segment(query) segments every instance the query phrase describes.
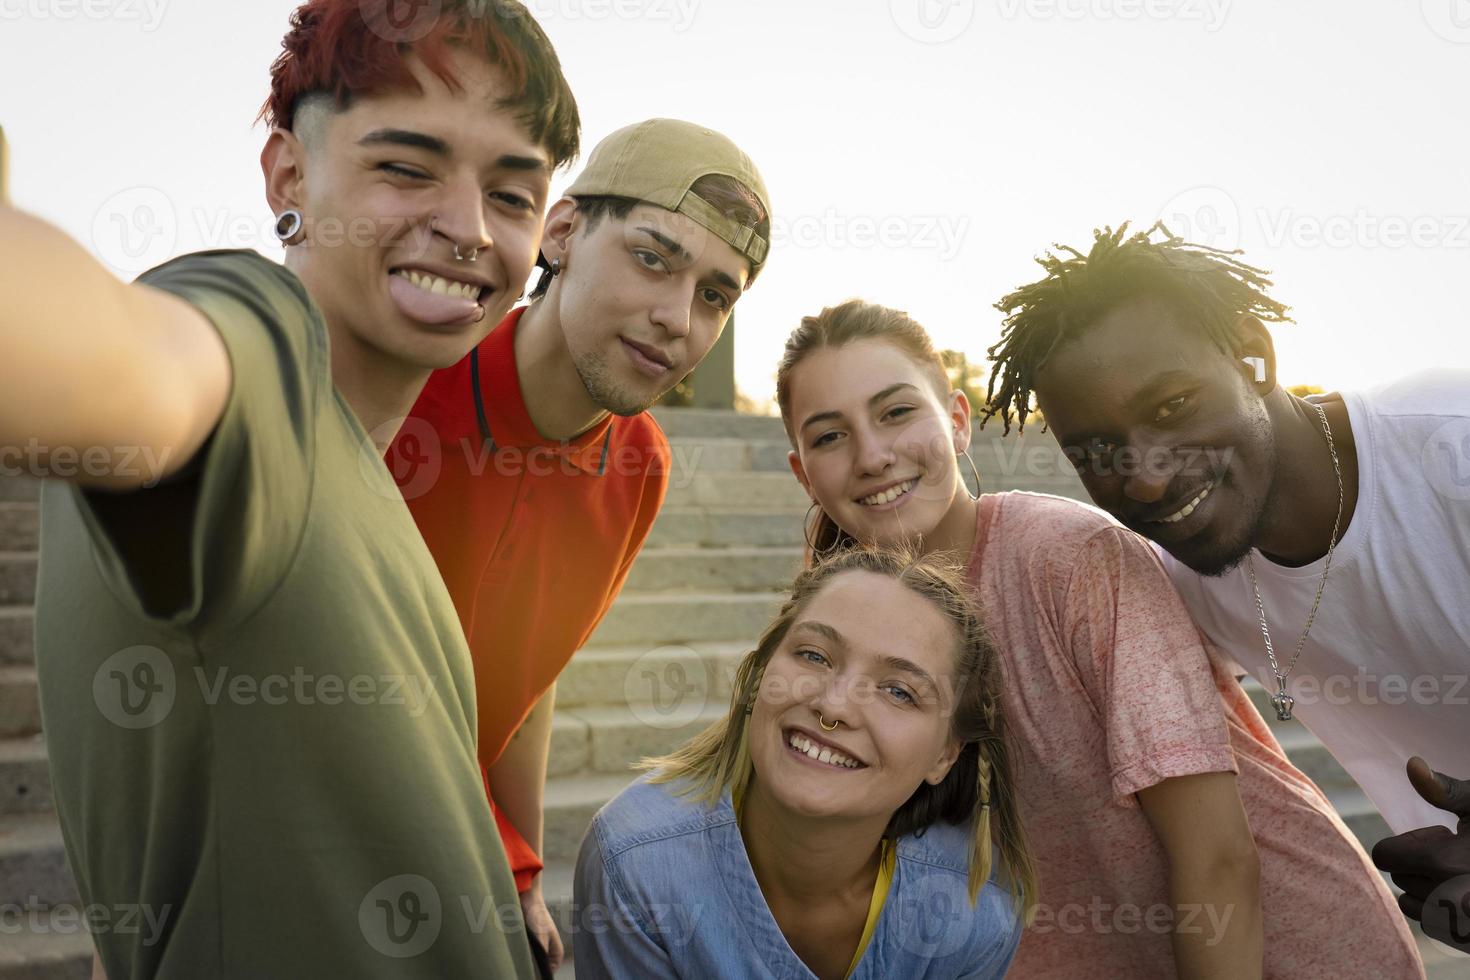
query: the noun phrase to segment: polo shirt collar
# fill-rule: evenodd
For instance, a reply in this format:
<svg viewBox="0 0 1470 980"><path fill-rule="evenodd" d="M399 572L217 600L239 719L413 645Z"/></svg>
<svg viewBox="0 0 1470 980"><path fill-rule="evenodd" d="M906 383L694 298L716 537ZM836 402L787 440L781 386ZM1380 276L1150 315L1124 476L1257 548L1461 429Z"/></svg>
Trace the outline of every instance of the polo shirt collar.
<svg viewBox="0 0 1470 980"><path fill-rule="evenodd" d="M568 441L547 440L539 434L526 408L515 359L515 335L520 319L528 307L521 307L511 311L471 353L471 382L477 426L486 446L493 451L499 447L537 449L566 458L580 470L590 475L599 476L605 474L613 430L613 418L611 414L585 432Z"/></svg>

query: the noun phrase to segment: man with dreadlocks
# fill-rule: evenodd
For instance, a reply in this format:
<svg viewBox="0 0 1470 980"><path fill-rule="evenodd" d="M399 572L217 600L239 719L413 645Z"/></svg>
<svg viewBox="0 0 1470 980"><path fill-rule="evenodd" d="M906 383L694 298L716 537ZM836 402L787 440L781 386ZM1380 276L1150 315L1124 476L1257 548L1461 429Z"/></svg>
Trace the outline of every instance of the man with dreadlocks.
<svg viewBox="0 0 1470 980"><path fill-rule="evenodd" d="M1022 428L1033 401L1095 502L1127 527L1153 541L1194 618L1224 654L1258 674L1281 721L1300 716L1371 798L1395 832L1451 822L1422 759L1409 765L1421 795L1410 792L1402 769L1408 757L1458 761L1470 746L1470 693L1466 681L1470 634L1470 373L1436 370L1362 392L1300 398L1277 385L1275 349L1265 322L1289 322L1288 308L1269 296L1267 275L1227 252L1184 242L1160 225L1129 236L1127 226L1099 231L1088 254L1062 246L1038 260L1046 276L1009 294L996 305L1006 316L1001 341L989 350L994 363L985 415ZM1385 868L1402 874L1429 875L1434 850L1446 854L1456 839L1445 829L1422 833L1416 859ZM1416 919L1429 889L1400 903Z"/></svg>

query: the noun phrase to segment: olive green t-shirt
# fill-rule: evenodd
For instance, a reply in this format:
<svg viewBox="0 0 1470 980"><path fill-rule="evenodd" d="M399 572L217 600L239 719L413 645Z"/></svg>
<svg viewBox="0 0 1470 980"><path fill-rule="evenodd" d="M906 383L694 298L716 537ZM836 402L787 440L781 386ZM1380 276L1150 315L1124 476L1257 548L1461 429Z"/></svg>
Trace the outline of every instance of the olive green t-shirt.
<svg viewBox="0 0 1470 980"><path fill-rule="evenodd" d="M204 450L185 472L178 532L150 546L132 501L51 481L44 490L36 652L55 799L83 903L101 905L119 926L128 908L138 929L100 931L95 938L111 978L532 977L520 908L477 767L473 667L451 599L389 472L357 418L332 384L325 323L297 277L251 251L190 254L147 273L141 281L182 297L203 312L224 339L234 374L228 405ZM150 597L172 567L184 598L161 613ZM158 560L175 545L188 562ZM178 493L177 485L142 490L140 494Z"/></svg>

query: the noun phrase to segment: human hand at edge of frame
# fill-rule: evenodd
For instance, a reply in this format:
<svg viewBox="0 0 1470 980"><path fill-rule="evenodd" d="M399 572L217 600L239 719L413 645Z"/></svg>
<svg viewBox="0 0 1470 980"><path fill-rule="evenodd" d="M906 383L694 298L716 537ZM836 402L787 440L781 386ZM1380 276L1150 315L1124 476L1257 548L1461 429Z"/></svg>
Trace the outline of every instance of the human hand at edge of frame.
<svg viewBox="0 0 1470 980"><path fill-rule="evenodd" d="M519 896L524 918L528 931L535 936L547 954L552 970L558 970L564 959L564 949L559 931L546 903L538 880L532 887Z"/></svg>
<svg viewBox="0 0 1470 980"><path fill-rule="evenodd" d="M1455 833L1442 826L1421 828L1378 841L1371 853L1376 867L1391 874L1394 884L1405 891L1397 900L1405 916L1420 922L1427 935L1454 948L1470 953L1470 780L1455 778L1432 770L1424 759L1414 756L1405 767L1410 782L1423 800L1460 818Z"/></svg>

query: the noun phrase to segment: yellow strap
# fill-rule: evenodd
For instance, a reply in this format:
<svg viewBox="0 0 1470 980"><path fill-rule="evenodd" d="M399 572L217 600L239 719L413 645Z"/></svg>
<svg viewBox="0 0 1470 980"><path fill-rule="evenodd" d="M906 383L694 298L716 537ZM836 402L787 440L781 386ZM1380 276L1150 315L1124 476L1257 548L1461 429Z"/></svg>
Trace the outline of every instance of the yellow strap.
<svg viewBox="0 0 1470 980"><path fill-rule="evenodd" d="M856 970L871 940L882 912L894 876L896 865L896 849L891 841L884 837L882 844L882 855L867 918L864 929L847 972L847 976L851 976Z"/></svg>

